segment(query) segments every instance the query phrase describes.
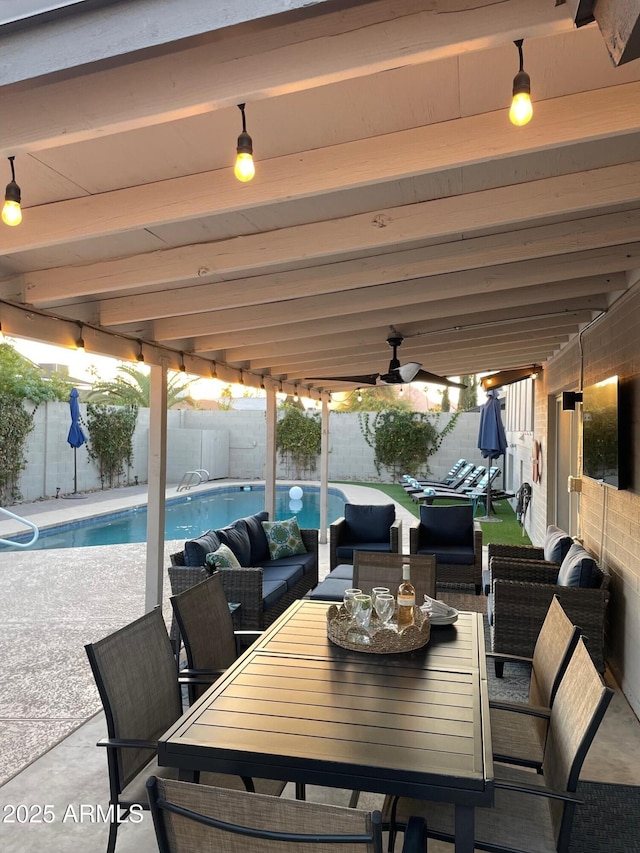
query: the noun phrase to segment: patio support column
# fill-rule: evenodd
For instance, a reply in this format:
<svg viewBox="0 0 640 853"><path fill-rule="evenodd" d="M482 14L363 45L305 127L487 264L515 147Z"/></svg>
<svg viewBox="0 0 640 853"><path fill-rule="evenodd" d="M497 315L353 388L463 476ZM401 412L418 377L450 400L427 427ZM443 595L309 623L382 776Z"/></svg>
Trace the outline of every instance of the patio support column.
<svg viewBox="0 0 640 853"><path fill-rule="evenodd" d="M164 563L164 539L166 472L167 412L167 372L166 363L160 365L150 364L150 397L148 455L148 492L145 611L149 611L162 602Z"/></svg>
<svg viewBox="0 0 640 853"><path fill-rule="evenodd" d="M276 439L277 407L276 392L274 387L267 387L266 392L266 431L265 454L265 509L269 514L270 519L275 519L276 472Z"/></svg>
<svg viewBox="0 0 640 853"><path fill-rule="evenodd" d="M321 422L321 448L320 471L320 523L319 542L323 544L327 543L328 513L328 486L329 440L329 411L327 398L324 395L322 399Z"/></svg>

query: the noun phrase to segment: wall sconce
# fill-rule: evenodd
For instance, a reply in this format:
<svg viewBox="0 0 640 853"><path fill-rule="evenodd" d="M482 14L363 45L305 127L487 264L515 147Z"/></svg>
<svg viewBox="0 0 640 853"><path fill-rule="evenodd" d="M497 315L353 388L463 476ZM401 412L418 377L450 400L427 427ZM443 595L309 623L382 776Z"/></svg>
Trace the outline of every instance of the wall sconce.
<svg viewBox="0 0 640 853"><path fill-rule="evenodd" d="M255 176L255 167L253 159L253 152L252 139L246 129L245 103L237 105L242 115L242 131L237 140L237 156L234 169L234 173L237 179L242 182L248 182Z"/></svg>
<svg viewBox="0 0 640 853"><path fill-rule="evenodd" d="M582 403L583 399L583 393L580 391L567 391L562 393L562 411L575 411L577 403Z"/></svg>
<svg viewBox="0 0 640 853"><path fill-rule="evenodd" d="M144 363L143 344L141 340L138 341L139 350L138 355L137 353L136 360L140 363Z"/></svg>
<svg viewBox="0 0 640 853"><path fill-rule="evenodd" d="M535 377L540 370L540 366L535 365L533 366L504 370L484 377L480 380L481 387L486 391L493 388L502 387L529 378Z"/></svg>
<svg viewBox="0 0 640 853"><path fill-rule="evenodd" d="M522 126L528 123L533 115L533 111L530 94L531 89L530 78L523 68L523 39L519 39L514 42L518 50L520 63L519 71L516 75L513 82L513 96L509 116L511 123L517 126Z"/></svg>
<svg viewBox="0 0 640 853"><path fill-rule="evenodd" d="M1 216L4 223L10 226L17 226L22 222L21 199L21 190L15 180L14 156L8 157L11 169L12 179L6 187L5 197L5 201Z"/></svg>

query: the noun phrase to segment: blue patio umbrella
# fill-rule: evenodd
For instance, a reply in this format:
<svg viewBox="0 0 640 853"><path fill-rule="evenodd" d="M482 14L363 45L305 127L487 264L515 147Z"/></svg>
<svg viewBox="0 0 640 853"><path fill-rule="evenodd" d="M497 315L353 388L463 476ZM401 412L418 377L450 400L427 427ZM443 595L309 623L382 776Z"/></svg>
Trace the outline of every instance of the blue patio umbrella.
<svg viewBox="0 0 640 853"><path fill-rule="evenodd" d="M488 398L481 411L478 439L478 447L483 457L492 460L505 454L507 446L506 434L502 420L500 403L497 390L491 388L487 393ZM487 519L491 513L491 480L489 476L487 484L486 509Z"/></svg>
<svg viewBox="0 0 640 853"><path fill-rule="evenodd" d="M80 425L79 394L76 388L71 388L69 403L70 408L71 422L67 440L74 451L74 496L82 497L77 490L77 448L81 447L85 442L86 438Z"/></svg>

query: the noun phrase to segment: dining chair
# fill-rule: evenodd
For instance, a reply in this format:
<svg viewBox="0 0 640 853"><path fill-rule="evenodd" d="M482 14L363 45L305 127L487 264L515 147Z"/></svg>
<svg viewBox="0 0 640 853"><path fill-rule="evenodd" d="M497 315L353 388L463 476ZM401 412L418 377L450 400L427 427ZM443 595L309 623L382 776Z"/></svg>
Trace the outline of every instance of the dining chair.
<svg viewBox="0 0 640 853"><path fill-rule="evenodd" d="M533 774L529 769L497 764L495 768L495 807L475 809L475 849L506 853L567 853L576 806L581 801L575 794L581 767L613 694L603 683L580 637L557 691L550 717L541 775ZM452 842L454 837L454 812L452 804L386 796L381 818L390 824L389 850L393 850L396 832L408 823L409 817L415 815L425 817L430 837Z"/></svg>
<svg viewBox="0 0 640 853"><path fill-rule="evenodd" d="M227 851L235 853L270 853L291 848L292 853L322 853L327 850L338 853L382 853L382 827L380 813L323 804L305 802L213 788L196 784L152 778L147 784L150 806L160 853L192 853L196 851ZM426 830L422 818L409 820L402 853L425 853L427 846Z"/></svg>
<svg viewBox="0 0 640 853"><path fill-rule="evenodd" d="M402 566L407 562L410 566L411 581L416 591L416 604L423 604L425 594L434 599L436 592L436 577L437 561L433 555L419 555L379 553L360 551L354 551L353 586L368 592L375 586L387 586L395 597L399 585L402 580Z"/></svg>
<svg viewBox="0 0 640 853"><path fill-rule="evenodd" d="M488 653L487 657L513 661L529 662L531 666L528 703L518 703L490 700L490 717L494 760L540 769L542 765L550 711L566 668L580 636L580 629L571 623L557 597L554 597L545 618L531 659Z"/></svg>
<svg viewBox="0 0 640 853"><path fill-rule="evenodd" d="M234 630L233 623L220 572L214 572L211 576L170 599L174 615L182 638L187 659L187 668L179 671L180 682L187 685L190 705L194 702L224 671L239 655L242 641L252 641L261 635L261 631L243 630Z"/></svg>
<svg viewBox="0 0 640 853"><path fill-rule="evenodd" d="M133 806L149 809L145 783L149 775L177 776L177 770L157 766L156 753L158 739L182 715L182 703L173 650L160 608L156 608L143 616L95 643L86 644L85 648L103 706L107 725L107 737L99 741L98 746L106 747L110 792L109 801L111 819L106 853L113 853L116 843L118 826L130 813ZM282 791L285 783L268 780L243 779L231 775L202 773L202 782L219 786L254 789L263 793L278 796Z"/></svg>

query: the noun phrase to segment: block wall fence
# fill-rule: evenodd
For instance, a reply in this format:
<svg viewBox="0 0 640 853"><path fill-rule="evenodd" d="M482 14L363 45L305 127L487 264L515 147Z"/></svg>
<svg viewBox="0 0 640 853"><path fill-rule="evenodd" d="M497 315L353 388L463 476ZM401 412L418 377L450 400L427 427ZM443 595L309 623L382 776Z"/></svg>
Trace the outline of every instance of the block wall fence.
<svg viewBox="0 0 640 853"><path fill-rule="evenodd" d="M265 412L170 410L168 415L167 458L167 484L177 484L187 471L202 468L210 472L211 479L263 479L266 439ZM26 450L27 465L21 476L19 487L24 501L37 500L73 491L74 469L74 451L66 441L70 423L68 403L47 403L39 406L35 413L35 426L27 441ZM330 419L329 477L333 480L352 480L372 482L391 482L391 473L384 469L378 476L373 461L374 453L362 437L357 414L331 412ZM440 449L430 460L430 469L435 477L446 473L456 459L462 456L481 465L482 461L477 446L479 413L461 413L451 434L446 436ZM133 441L133 464L116 485L123 486L147 482L149 409L140 409ZM77 480L78 492L100 490L102 486L97 468L84 446L76 450ZM283 479L297 479L297 473L291 466L278 459L277 477ZM318 470L300 472L300 479L318 479ZM439 416L440 429L448 423L451 415L443 414ZM86 407L81 404L81 416L86 417Z"/></svg>

